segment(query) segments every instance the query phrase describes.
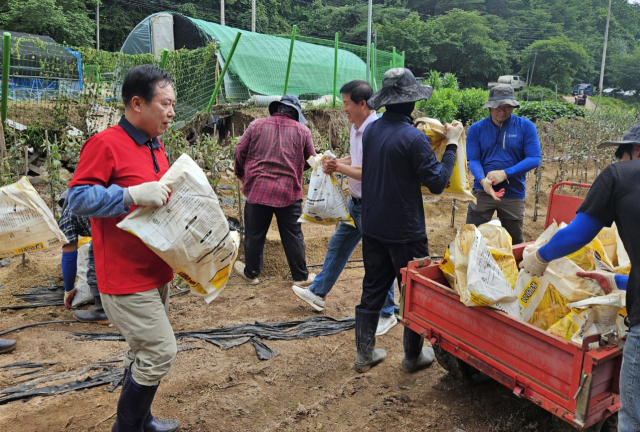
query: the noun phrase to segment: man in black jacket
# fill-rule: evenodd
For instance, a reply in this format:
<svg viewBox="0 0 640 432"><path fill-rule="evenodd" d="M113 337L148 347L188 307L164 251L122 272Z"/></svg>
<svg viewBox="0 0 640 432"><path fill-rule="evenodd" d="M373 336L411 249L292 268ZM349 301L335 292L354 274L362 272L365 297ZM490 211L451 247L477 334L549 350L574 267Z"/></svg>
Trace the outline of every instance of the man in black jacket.
<svg viewBox="0 0 640 432"><path fill-rule="evenodd" d="M365 272L361 302L356 308L356 337L357 355L354 368L359 372L365 372L386 358L385 350L375 348L375 334L380 311L389 287L396 277L400 283L400 271L411 259L429 256L421 184L427 186L432 193L438 194L443 192L450 178L455 162L458 142L463 129L461 125L456 126L446 125L447 148L439 163L425 134L412 126L411 116L416 101L430 98L433 88L418 83L408 68L394 68L384 73L383 88L369 99L368 106L375 111L382 106L387 107L383 117L366 128L363 138L362 203L363 253ZM434 358L433 350L429 348L422 349L423 337L405 327L403 339L405 354L401 368L407 372L414 372L431 364Z"/></svg>

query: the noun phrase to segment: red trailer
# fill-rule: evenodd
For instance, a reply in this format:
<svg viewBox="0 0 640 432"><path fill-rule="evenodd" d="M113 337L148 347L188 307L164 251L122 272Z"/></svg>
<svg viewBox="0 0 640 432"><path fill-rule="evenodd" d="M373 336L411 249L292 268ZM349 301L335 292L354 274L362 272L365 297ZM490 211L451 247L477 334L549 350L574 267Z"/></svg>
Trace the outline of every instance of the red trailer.
<svg viewBox="0 0 640 432"><path fill-rule="evenodd" d="M578 430L600 431L605 420L620 409L619 379L624 341L613 334L590 336L580 345L565 340L497 310L487 307L467 307L460 301L459 296L449 285L437 264L426 259L410 262L403 271L402 324L417 332L431 342L440 365L455 375L469 378L476 369L511 389L516 396L526 398L554 415L559 426L570 426ZM571 220L582 198L555 193L559 185L586 187L590 185L562 182L553 187L548 205L547 226L555 219L566 222ZM516 260L520 262L525 244L514 246L513 250ZM589 343L600 341L600 348L589 350Z"/></svg>

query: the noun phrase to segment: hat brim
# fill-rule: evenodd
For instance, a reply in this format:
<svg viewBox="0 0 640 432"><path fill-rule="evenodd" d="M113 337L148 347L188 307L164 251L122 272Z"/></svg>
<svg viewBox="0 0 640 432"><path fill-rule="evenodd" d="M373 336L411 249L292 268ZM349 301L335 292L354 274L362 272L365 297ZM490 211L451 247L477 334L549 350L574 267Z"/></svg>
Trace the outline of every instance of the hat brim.
<svg viewBox="0 0 640 432"><path fill-rule="evenodd" d="M509 105L515 108L519 108L521 107L517 100L513 99L501 99L497 100L490 100L485 103L482 108L490 108L494 109L499 107L503 105Z"/></svg>
<svg viewBox="0 0 640 432"><path fill-rule="evenodd" d="M301 124L305 125L307 124L307 120L306 119L303 115L300 108L295 105L294 104L280 101L272 101L269 105L268 107L270 115L272 115L276 112L279 105L285 105L295 109L297 111L298 115L298 120Z"/></svg>
<svg viewBox="0 0 640 432"><path fill-rule="evenodd" d="M640 145L639 141L628 140L625 140L621 141L607 141L600 144L596 147L599 149L628 144L633 144Z"/></svg>
<svg viewBox="0 0 640 432"><path fill-rule="evenodd" d="M434 89L430 86L417 83L414 85L406 87L390 86L384 87L369 98L367 102L370 109L377 110L382 106L405 103L416 102L420 100L429 100Z"/></svg>

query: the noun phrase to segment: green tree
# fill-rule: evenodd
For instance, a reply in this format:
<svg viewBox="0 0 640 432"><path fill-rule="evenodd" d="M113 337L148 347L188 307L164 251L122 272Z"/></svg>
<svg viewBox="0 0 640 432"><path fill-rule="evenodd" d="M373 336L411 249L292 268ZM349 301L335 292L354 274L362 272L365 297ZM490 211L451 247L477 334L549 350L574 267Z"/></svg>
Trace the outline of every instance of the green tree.
<svg viewBox="0 0 640 432"><path fill-rule="evenodd" d="M60 1L58 5L55 0L8 0L8 11L0 17L0 24L5 28L15 31L46 35L51 37L58 42L76 46L93 44L95 31L95 23L89 16L89 11L82 0L70 0Z"/></svg>
<svg viewBox="0 0 640 432"><path fill-rule="evenodd" d="M522 66L521 73L525 73L530 67L534 70L531 82L542 85L546 87L551 87L557 85L559 91L566 92L570 91L574 77L580 75L588 65L589 57L582 45L571 41L565 36L561 36L545 40L537 41L531 44L522 59ZM535 57L535 66L533 62Z"/></svg>
<svg viewBox="0 0 640 432"><path fill-rule="evenodd" d="M398 51L405 51L405 66L409 68L417 76L423 75L427 70L429 64L433 62L436 58L430 51L430 47L433 36L431 29L426 23L420 20L418 14L413 13L405 19L399 19L383 20L381 24L377 26L378 33L379 49L389 51L395 46Z"/></svg>
<svg viewBox="0 0 640 432"><path fill-rule="evenodd" d="M605 69L605 82L612 83L617 87L629 90L636 90L640 91L640 47L637 47L631 54L623 56L617 56L613 57L608 72Z"/></svg>
<svg viewBox="0 0 640 432"><path fill-rule="evenodd" d="M506 70L507 62L507 42L495 42L491 34L491 29L485 25L485 19L476 12L468 12L460 10L453 10L428 22L433 34L431 41L431 53L436 58L430 63L431 67L443 72L451 72L455 74L463 85L485 85L489 79L494 79Z"/></svg>

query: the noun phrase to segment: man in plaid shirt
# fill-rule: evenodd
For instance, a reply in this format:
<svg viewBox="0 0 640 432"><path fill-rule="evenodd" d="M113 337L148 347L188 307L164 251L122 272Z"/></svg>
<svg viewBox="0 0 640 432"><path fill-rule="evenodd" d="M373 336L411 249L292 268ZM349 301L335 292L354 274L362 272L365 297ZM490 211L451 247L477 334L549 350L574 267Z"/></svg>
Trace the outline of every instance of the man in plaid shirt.
<svg viewBox="0 0 640 432"><path fill-rule="evenodd" d="M266 237L273 215L275 214L281 239L293 279L297 285L307 286L312 283L315 274L309 274L306 264L304 237L298 220L302 212L302 179L304 170L308 169L307 158L316 155L309 129L304 126L307 122L302 114L299 99L292 95L284 95L281 100L272 102L269 106L270 117L256 120L250 124L235 148L235 174L243 183L242 191L246 198L245 214L245 234L244 247L246 265L238 260L234 265L234 270L249 283L256 284L263 265L263 250Z"/></svg>

